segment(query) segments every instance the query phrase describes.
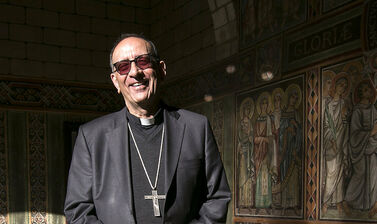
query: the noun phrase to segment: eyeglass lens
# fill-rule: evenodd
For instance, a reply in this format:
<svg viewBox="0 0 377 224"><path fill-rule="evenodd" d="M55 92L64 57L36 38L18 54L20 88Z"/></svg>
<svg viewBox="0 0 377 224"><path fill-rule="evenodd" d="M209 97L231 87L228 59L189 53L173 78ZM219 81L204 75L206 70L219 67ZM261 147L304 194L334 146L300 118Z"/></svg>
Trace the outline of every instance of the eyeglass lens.
<svg viewBox="0 0 377 224"><path fill-rule="evenodd" d="M117 71L120 75L126 75L130 72L131 68L131 63L134 61L137 67L141 69L146 69L151 67L152 63L151 64L151 59L149 55L141 55L132 60L125 60L115 63L115 67Z"/></svg>

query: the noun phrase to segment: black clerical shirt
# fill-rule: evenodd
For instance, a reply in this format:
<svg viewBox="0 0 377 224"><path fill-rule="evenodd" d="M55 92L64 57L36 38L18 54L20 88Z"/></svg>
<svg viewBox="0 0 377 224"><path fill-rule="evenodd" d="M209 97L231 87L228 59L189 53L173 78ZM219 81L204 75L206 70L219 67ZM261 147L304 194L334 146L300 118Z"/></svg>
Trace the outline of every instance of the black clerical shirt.
<svg viewBox="0 0 377 224"><path fill-rule="evenodd" d="M146 168L153 186L155 183L156 175L159 158L160 149L163 125L163 111L161 108L154 117L155 119L155 123L151 125L142 125L139 118L131 114L127 110L127 117ZM143 198L144 196L152 194L152 190L145 173L134 143L130 134L129 141L131 160L131 175L133 194L133 201L136 223L143 224L162 223L162 217L164 210L164 204L165 200L159 200L161 217L154 217L153 204L152 200ZM157 185L157 191L159 195L165 195L165 188L164 184L165 180L165 159L164 152L163 150Z"/></svg>

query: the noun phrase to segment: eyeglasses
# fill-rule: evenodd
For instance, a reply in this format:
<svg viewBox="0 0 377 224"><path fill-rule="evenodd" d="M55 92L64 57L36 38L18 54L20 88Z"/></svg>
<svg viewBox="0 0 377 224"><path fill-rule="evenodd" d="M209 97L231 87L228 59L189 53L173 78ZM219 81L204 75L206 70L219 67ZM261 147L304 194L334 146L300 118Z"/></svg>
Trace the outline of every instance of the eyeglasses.
<svg viewBox="0 0 377 224"><path fill-rule="evenodd" d="M152 56L148 54L144 54L136 57L135 59L131 60L126 59L115 63L113 65L118 73L121 75L128 75L131 69L131 66L132 62L136 62L135 63L138 68L145 70L143 69L151 68L152 66Z"/></svg>

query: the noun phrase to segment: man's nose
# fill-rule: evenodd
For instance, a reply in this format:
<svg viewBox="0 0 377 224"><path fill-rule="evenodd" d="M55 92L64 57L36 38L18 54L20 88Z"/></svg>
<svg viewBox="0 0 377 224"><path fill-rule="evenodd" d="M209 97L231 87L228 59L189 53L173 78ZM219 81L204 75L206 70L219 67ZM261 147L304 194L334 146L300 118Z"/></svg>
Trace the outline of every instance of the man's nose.
<svg viewBox="0 0 377 224"><path fill-rule="evenodd" d="M142 75L142 69L140 69L140 68L136 66L136 62L134 60L132 63L131 61L131 66L128 76L132 77L136 77L140 75L141 73Z"/></svg>

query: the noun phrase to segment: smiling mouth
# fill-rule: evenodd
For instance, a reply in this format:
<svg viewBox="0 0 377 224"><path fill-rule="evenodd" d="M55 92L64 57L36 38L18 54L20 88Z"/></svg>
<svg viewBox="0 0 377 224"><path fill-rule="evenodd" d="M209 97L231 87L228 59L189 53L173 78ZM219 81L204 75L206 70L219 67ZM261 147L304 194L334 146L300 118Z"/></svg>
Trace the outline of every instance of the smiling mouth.
<svg viewBox="0 0 377 224"><path fill-rule="evenodd" d="M148 86L149 81L148 83L148 81L143 81L145 82L138 82L131 85L129 86L133 87Z"/></svg>

